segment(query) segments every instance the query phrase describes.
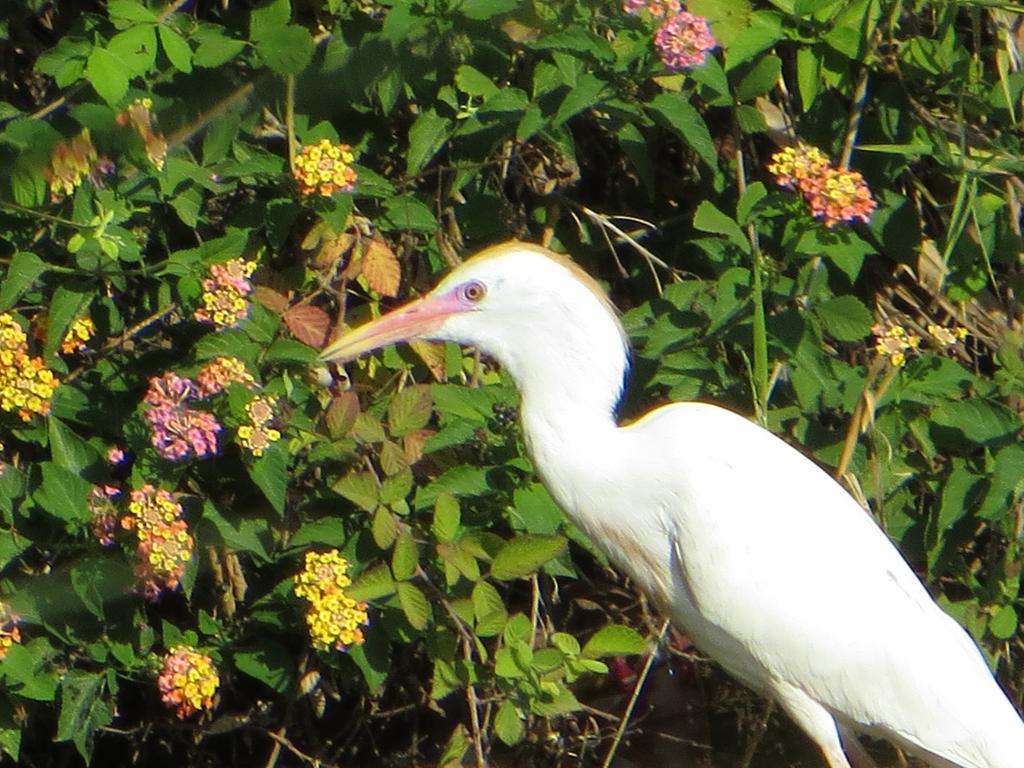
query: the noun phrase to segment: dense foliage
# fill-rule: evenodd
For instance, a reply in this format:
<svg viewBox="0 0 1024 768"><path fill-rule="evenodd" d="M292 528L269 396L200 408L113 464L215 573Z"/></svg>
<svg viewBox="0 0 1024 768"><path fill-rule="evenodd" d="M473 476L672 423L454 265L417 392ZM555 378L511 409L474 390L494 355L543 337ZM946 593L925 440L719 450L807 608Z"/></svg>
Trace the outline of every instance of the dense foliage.
<svg viewBox="0 0 1024 768"><path fill-rule="evenodd" d="M0 441L0 677L0 750L35 765L57 748L96 762L172 758L185 764L461 764L508 756L518 763L597 764L607 752L640 658L658 639L661 620L608 570L598 548L563 518L533 474L515 423L516 392L490 363L457 348L420 344L385 351L329 376L316 352L336 330L382 312L479 246L515 235L569 252L608 284L636 348L624 419L665 398L707 398L751 415L834 470L900 546L943 604L977 637L1017 703L1024 694L1020 609L1024 384L1021 217L1023 86L1020 9L989 0L909 4L863 0L694 0L686 4L506 0L285 0L209 2L23 0L0 11ZM662 645L681 667L674 711L705 765L765 764L791 743L780 721L760 748L748 717L759 708L670 635ZM637 740L656 723L629 720Z"/></svg>

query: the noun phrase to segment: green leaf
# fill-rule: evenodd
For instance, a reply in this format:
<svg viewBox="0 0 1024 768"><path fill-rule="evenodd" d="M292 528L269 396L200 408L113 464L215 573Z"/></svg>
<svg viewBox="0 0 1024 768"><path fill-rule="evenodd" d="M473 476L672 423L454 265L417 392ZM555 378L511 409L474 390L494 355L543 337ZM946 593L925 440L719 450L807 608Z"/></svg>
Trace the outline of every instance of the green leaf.
<svg viewBox="0 0 1024 768"><path fill-rule="evenodd" d="M698 154L701 159L713 170L717 171L717 153L709 130L705 122L697 111L690 103L683 93L660 93L647 106L655 120L675 133Z"/></svg>
<svg viewBox="0 0 1024 768"><path fill-rule="evenodd" d="M777 85L781 71L781 59L772 53L761 58L757 63L742 79L736 88L735 95L736 100L741 103L750 101L759 96L768 92Z"/></svg>
<svg viewBox="0 0 1024 768"><path fill-rule="evenodd" d="M562 554L566 550L567 542L564 536L548 535L521 535L510 540L498 552L491 565L491 576L501 580L508 580L530 576L546 563Z"/></svg>
<svg viewBox="0 0 1024 768"><path fill-rule="evenodd" d="M193 56L193 65L205 68L216 68L221 67L239 55L246 47L246 42L228 37L219 27L201 27L193 36L200 42Z"/></svg>
<svg viewBox="0 0 1024 768"><path fill-rule="evenodd" d="M423 630L428 626L431 616L430 605L422 591L415 585L410 582L398 582L396 588L400 605L405 616L411 626L417 630Z"/></svg>
<svg viewBox="0 0 1024 768"><path fill-rule="evenodd" d="M710 201L704 200L698 206L693 219L694 227L699 230L724 236L746 254L750 254L750 242L737 222L720 210Z"/></svg>
<svg viewBox="0 0 1024 768"><path fill-rule="evenodd" d="M609 656L638 654L647 651L647 643L641 635L628 626L612 624L601 628L589 639L583 648L582 655L591 659Z"/></svg>
<svg viewBox="0 0 1024 768"><path fill-rule="evenodd" d="M514 491L512 515L520 522L527 533L534 534L552 534L558 531L565 520L565 516L557 506L545 487L540 483L534 483L529 486L518 488Z"/></svg>
<svg viewBox="0 0 1024 768"><path fill-rule="evenodd" d="M390 570L387 565L381 563L365 570L354 579L352 584L344 592L351 598L358 601L366 601L378 599L393 594L395 590L395 584Z"/></svg>
<svg viewBox="0 0 1024 768"><path fill-rule="evenodd" d="M869 334L873 321L872 313L859 299L851 295L844 295L815 304L813 310L820 320L825 332L839 341L854 341L861 340Z"/></svg>
<svg viewBox="0 0 1024 768"><path fill-rule="evenodd" d="M456 70L455 77L456 86L462 91L472 96L481 97L488 97L498 92L499 88L488 75L469 65L463 64Z"/></svg>
<svg viewBox="0 0 1024 768"><path fill-rule="evenodd" d="M203 505L203 522L212 526L224 544L234 550L251 554L264 562L270 559L263 537L270 538L266 520L255 517L234 513L227 517L207 498Z"/></svg>
<svg viewBox="0 0 1024 768"><path fill-rule="evenodd" d="M439 493L434 505L434 513L432 525L432 531L439 542L451 542L455 537L461 524L461 514L458 500L449 493Z"/></svg>
<svg viewBox="0 0 1024 768"><path fill-rule="evenodd" d="M54 462L77 474L100 459L99 453L95 448L80 437L59 419L52 415L48 420L48 433L52 455Z"/></svg>
<svg viewBox="0 0 1024 768"><path fill-rule="evenodd" d="M371 526L371 531L375 544L384 551L392 546L398 534L398 528L396 516L390 509L382 505L377 508L373 515Z"/></svg>
<svg viewBox="0 0 1024 768"><path fill-rule="evenodd" d="M262 455L245 464L249 475L253 481L260 489L274 510L280 515L284 515L288 478L288 456L286 448L281 441L277 441L266 449Z"/></svg>
<svg viewBox="0 0 1024 768"><path fill-rule="evenodd" d="M432 212L424 203L411 195L403 195L386 200L384 204L384 213L379 223L389 230L402 230L428 232L435 232L437 225L437 221Z"/></svg>
<svg viewBox="0 0 1024 768"><path fill-rule="evenodd" d="M109 0L106 6L107 11L110 18L133 22L155 24L159 19L155 13L136 0Z"/></svg>
<svg viewBox="0 0 1024 768"><path fill-rule="evenodd" d="M995 637L1001 640L1007 640L1011 638L1016 634L1019 622L1017 614L1013 606L1008 604L1001 607L990 619L988 625L989 632Z"/></svg>
<svg viewBox="0 0 1024 768"><path fill-rule="evenodd" d="M76 748L88 765L91 759L94 734L98 728L108 725L113 719L112 708L100 698L104 690L106 675L102 673L92 673L77 669L70 669L62 676L60 688L60 710L55 741L72 741Z"/></svg>
<svg viewBox="0 0 1024 768"><path fill-rule="evenodd" d="M279 75L297 75L304 71L312 60L314 49L313 41L308 31L302 26L290 24L286 26L261 28L258 34L253 40L257 52L267 66Z"/></svg>
<svg viewBox="0 0 1024 768"><path fill-rule="evenodd" d="M248 649L235 652L233 657L236 669L264 683L279 693L284 693L288 688L294 674L294 664L290 653L287 648L274 640L260 638Z"/></svg>
<svg viewBox="0 0 1024 768"><path fill-rule="evenodd" d="M296 532L288 541L288 548L301 549L316 545L323 545L338 546L345 540L345 529L343 521L339 517L332 515L328 515L317 519L303 523Z"/></svg>
<svg viewBox="0 0 1024 768"><path fill-rule="evenodd" d="M70 531L76 531L91 520L91 514L87 502L92 486L89 482L64 467L52 462L45 462L41 465L42 481L40 489L36 491L33 497L36 503L50 514L64 521Z"/></svg>
<svg viewBox="0 0 1024 768"><path fill-rule="evenodd" d="M391 566L393 575L396 580L404 581L414 577L419 564L419 553L417 545L411 531L407 528L403 528L394 543Z"/></svg>
<svg viewBox="0 0 1024 768"><path fill-rule="evenodd" d="M0 312L11 308L17 301L47 269L46 264L37 256L33 253L28 251L18 251L12 258L0 288Z"/></svg>
<svg viewBox="0 0 1024 768"><path fill-rule="evenodd" d="M373 512L379 504L379 485L375 476L369 472L351 472L333 485L332 489L367 512Z"/></svg>
<svg viewBox="0 0 1024 768"><path fill-rule="evenodd" d="M388 424L390 434L396 437L401 437L408 433L426 426L430 419L432 404L431 388L427 385L413 385L406 387L395 394L388 405Z"/></svg>
<svg viewBox="0 0 1024 768"><path fill-rule="evenodd" d="M54 653L46 638L38 638L28 643L11 645L7 650L7 654L0 662L0 670L9 686L13 686L13 692L20 696L38 701L49 702L55 699L59 681L49 662Z"/></svg>
<svg viewBox="0 0 1024 768"><path fill-rule="evenodd" d="M453 122L448 118L438 115L435 109L431 108L420 113L409 130L409 147L406 157L407 175L412 176L417 175L445 144L450 134Z"/></svg>
<svg viewBox="0 0 1024 768"><path fill-rule="evenodd" d="M751 222L752 213L757 204L763 200L767 195L767 191L765 185L759 181L755 181L748 186L741 196L737 203L736 218L737 223L741 226L745 226Z"/></svg>
<svg viewBox="0 0 1024 768"><path fill-rule="evenodd" d="M525 730L523 720L517 708L510 699L505 699L499 707L494 719L494 731L500 740L510 747L522 740Z"/></svg>
<svg viewBox="0 0 1024 768"><path fill-rule="evenodd" d="M161 25L158 29L159 38L164 51L172 65L181 72L188 73L192 72L192 60L193 52L187 41L169 26Z"/></svg>
<svg viewBox="0 0 1024 768"><path fill-rule="evenodd" d="M492 637L502 633L508 618L508 614L500 595L495 587L486 581L478 581L474 586L471 598L473 607L475 622L475 634L479 637Z"/></svg>
<svg viewBox="0 0 1024 768"><path fill-rule="evenodd" d="M551 126L555 128L582 111L591 107L599 101L606 87L605 82L590 74L585 73L580 75L577 84L569 90L558 107L551 121Z"/></svg>
<svg viewBox="0 0 1024 768"><path fill-rule="evenodd" d="M1006 438L1018 432L1021 426L1019 417L1002 403L993 402L979 398L947 402L932 411L932 422L937 425L959 430L966 438L976 443L986 444Z"/></svg>
<svg viewBox="0 0 1024 768"><path fill-rule="evenodd" d="M506 13L510 13L520 7L521 3L517 0L463 0L455 8L456 12L471 20L478 21L485 21Z"/></svg>

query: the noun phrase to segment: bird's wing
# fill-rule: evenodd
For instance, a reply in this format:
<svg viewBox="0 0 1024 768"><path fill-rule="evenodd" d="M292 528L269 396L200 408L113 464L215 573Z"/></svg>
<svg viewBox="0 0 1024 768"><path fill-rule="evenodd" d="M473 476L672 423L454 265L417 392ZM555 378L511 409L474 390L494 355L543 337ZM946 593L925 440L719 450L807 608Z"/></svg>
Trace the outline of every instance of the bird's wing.
<svg viewBox="0 0 1024 768"><path fill-rule="evenodd" d="M689 403L660 409L630 428L646 435L644 443L671 446L653 460L652 477L669 478L654 490L677 548L679 580L702 619L721 634L710 643L722 642L725 654L735 656L728 643L739 643L769 676L796 686L835 714L932 752L965 762L956 745L976 742L995 723L1017 728L1024 740L1024 727L994 682L974 642L934 601L894 546L866 512L824 471L786 443L741 417L714 406Z"/></svg>

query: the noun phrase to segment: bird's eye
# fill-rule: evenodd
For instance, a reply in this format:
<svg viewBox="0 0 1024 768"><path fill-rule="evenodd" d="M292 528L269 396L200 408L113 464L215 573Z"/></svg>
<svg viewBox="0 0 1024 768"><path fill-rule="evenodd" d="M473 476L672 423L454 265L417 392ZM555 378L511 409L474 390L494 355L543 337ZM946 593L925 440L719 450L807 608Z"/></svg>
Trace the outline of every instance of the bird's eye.
<svg viewBox="0 0 1024 768"><path fill-rule="evenodd" d="M483 300L486 294L486 286L481 282L474 280L468 282L461 286L460 291L462 298L472 303L478 303Z"/></svg>

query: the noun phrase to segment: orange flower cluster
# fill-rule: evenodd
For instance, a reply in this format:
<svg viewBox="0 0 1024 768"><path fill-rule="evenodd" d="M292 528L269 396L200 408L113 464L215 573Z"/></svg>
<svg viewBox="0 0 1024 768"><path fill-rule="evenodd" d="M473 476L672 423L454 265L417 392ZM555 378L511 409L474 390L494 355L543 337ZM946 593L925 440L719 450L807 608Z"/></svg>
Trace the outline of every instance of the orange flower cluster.
<svg viewBox="0 0 1024 768"><path fill-rule="evenodd" d="M84 129L78 136L58 142L52 149L49 163L43 170L43 175L49 186L51 201L56 202L66 196L70 196L86 177L92 173L94 168L100 161L88 129Z"/></svg>
<svg viewBox="0 0 1024 768"><path fill-rule="evenodd" d="M897 324L888 324L884 325L876 324L870 329L876 338L875 350L879 355L887 357L892 366L900 367L906 362L906 351L915 350L920 346L920 337Z"/></svg>
<svg viewBox="0 0 1024 768"><path fill-rule="evenodd" d="M227 328L236 326L248 316L249 308L248 296L254 289L249 279L257 267L257 263L239 258L210 266L209 275L203 281L202 306L193 313L197 320L213 325L218 328Z"/></svg>
<svg viewBox="0 0 1024 768"><path fill-rule="evenodd" d="M94 322L88 317L82 317L73 321L60 345L60 351L65 354L69 354L82 351L86 349L88 343L95 334L96 330Z"/></svg>
<svg viewBox="0 0 1024 768"><path fill-rule="evenodd" d="M116 121L120 125L132 128L142 140L147 158L157 170L162 170L167 152L167 143L165 138L154 126L153 116L151 111L152 101L148 98L137 99L122 112L117 115Z"/></svg>
<svg viewBox="0 0 1024 768"><path fill-rule="evenodd" d="M852 170L835 168L819 149L799 142L796 146L787 147L774 154L767 170L776 176L776 183L780 186L800 191L809 204L814 217L821 219L829 229L841 222L868 221L877 204L861 174Z"/></svg>
<svg viewBox="0 0 1024 768"><path fill-rule="evenodd" d="M250 388L256 385L255 379L247 370L243 361L236 357L221 356L214 359L200 370L196 376L199 397L204 398L225 391L230 383L237 383Z"/></svg>
<svg viewBox="0 0 1024 768"><path fill-rule="evenodd" d="M0 313L0 409L17 414L24 421L29 421L33 414L49 415L50 401L58 382L52 371L47 368L42 358L29 355L27 337L20 325L10 313Z"/></svg>
<svg viewBox="0 0 1024 768"><path fill-rule="evenodd" d="M21 643L21 637L20 630L18 626L19 618L16 614L11 611L9 606L5 602L0 602L0 659L5 658L11 646L15 643Z"/></svg>
<svg viewBox="0 0 1024 768"><path fill-rule="evenodd" d="M309 602L306 619L313 646L321 650L344 650L347 646L361 644L364 640L361 628L369 623L365 603L358 602L347 596L343 590L352 583L348 575L348 563L335 548L322 553L307 552L303 569L295 578L294 593Z"/></svg>
<svg viewBox="0 0 1024 768"><path fill-rule="evenodd" d="M128 508L129 514L121 518L121 528L135 531L138 541L136 551L137 555L136 574L143 584L143 592L151 599L156 599L164 588L173 589L177 588L186 567L191 559L194 548L194 540L188 529L181 506L169 491L155 488L151 483L131 492Z"/></svg>
<svg viewBox="0 0 1024 768"><path fill-rule="evenodd" d="M281 435L280 431L268 426L273 419L276 404L273 398L267 395L257 395L244 407L251 423L239 426L237 433L239 443L256 457L260 457L270 445L280 439Z"/></svg>
<svg viewBox="0 0 1024 768"><path fill-rule="evenodd" d="M358 176L350 164L355 160L349 144L332 144L328 139L322 139L318 143L303 146L294 161L294 175L299 183L299 190L302 195L318 194L328 196L335 192L345 192L353 190Z"/></svg>
<svg viewBox="0 0 1024 768"><path fill-rule="evenodd" d="M196 712L213 709L213 698L220 684L219 676L211 658L207 655L185 646L178 646L171 649L170 653L165 656L162 669L157 678L157 683L163 703L174 710L177 717L183 720Z"/></svg>

